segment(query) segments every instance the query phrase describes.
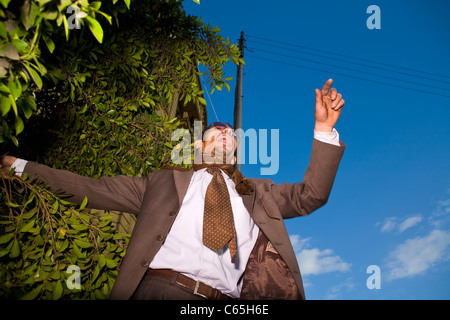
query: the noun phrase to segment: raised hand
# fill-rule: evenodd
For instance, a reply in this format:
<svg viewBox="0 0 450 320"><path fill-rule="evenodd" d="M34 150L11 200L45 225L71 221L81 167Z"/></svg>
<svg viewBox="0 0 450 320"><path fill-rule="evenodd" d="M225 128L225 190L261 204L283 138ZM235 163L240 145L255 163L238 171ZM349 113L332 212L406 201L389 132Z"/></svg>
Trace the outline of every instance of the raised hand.
<svg viewBox="0 0 450 320"><path fill-rule="evenodd" d="M342 111L342 108L345 102L342 98L342 94L338 93L335 88L330 88L334 80L330 79L325 82L325 83L320 92L319 89L315 89L316 96L315 113L315 117L316 121L315 126L315 130L320 131L332 131Z"/></svg>

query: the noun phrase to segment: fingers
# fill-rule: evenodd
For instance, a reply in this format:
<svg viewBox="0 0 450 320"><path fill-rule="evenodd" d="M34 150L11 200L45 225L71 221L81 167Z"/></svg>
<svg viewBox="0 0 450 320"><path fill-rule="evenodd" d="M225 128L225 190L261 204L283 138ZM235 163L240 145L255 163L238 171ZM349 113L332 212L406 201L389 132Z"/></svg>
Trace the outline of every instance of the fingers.
<svg viewBox="0 0 450 320"><path fill-rule="evenodd" d="M316 97L316 104L318 104L322 102L322 97L323 97L321 93L322 92L318 90L320 89L315 89Z"/></svg>
<svg viewBox="0 0 450 320"><path fill-rule="evenodd" d="M338 95L337 90L335 88L331 88L329 91L328 95L332 101L336 100Z"/></svg>
<svg viewBox="0 0 450 320"><path fill-rule="evenodd" d="M11 168L11 167L17 159L18 158L11 156L7 155L4 155L0 156L0 169L9 171Z"/></svg>
<svg viewBox="0 0 450 320"><path fill-rule="evenodd" d="M328 80L327 80L322 88L321 93L322 96L326 96L330 98L331 101L333 101L332 109L333 108L337 105L337 104L342 96L339 94L335 88L330 88L334 80L330 79ZM335 100L336 102L335 104L334 102Z"/></svg>
<svg viewBox="0 0 450 320"><path fill-rule="evenodd" d="M334 111L342 111L342 107L344 106L345 102L345 100L344 99L340 99L338 103L337 103L335 107L332 107Z"/></svg>
<svg viewBox="0 0 450 320"><path fill-rule="evenodd" d="M325 83L323 87L322 88L321 92L322 96L326 96L327 95L332 83L333 83L333 80L332 79L328 79Z"/></svg>
<svg viewBox="0 0 450 320"><path fill-rule="evenodd" d="M339 93L338 95L337 92L334 92L331 96L331 102L332 100L331 107L333 109L335 109L342 98L342 95Z"/></svg>
<svg viewBox="0 0 450 320"><path fill-rule="evenodd" d="M333 79L328 79L320 91L317 89L315 90L316 94L316 104L322 101L323 100L328 107L336 111L337 111L341 110L346 101L342 98L342 94L338 93L336 89L335 88L331 88L332 82L333 84Z"/></svg>

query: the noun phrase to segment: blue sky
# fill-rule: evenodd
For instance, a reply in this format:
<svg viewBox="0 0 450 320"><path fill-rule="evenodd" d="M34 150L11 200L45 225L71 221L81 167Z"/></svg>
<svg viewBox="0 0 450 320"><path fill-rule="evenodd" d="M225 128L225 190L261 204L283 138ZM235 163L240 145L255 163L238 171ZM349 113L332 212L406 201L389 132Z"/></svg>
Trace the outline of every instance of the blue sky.
<svg viewBox="0 0 450 320"><path fill-rule="evenodd" d="M260 171L264 164L244 164L241 169L246 176L269 178L277 183L301 181L309 161L314 125L314 88L320 88L328 78L334 79L334 85L347 101L336 128L347 147L328 203L310 216L285 221L298 257L308 299L450 299L450 293L450 64L450 44L448 40L450 3L445 0L424 1L386 0L309 1L201 0L201 5L185 0L184 7L189 14L203 17L203 21L221 29L221 35L236 43L241 31L248 35L246 44L243 93L243 129L279 129L279 170L275 175L261 176ZM211 97L218 120L233 123L234 79L230 84L233 91L215 91ZM365 12L370 5L377 5L381 11L381 29L368 29L366 23L371 14ZM370 265L379 266L381 273L381 289L368 289L366 282L371 274L365 272ZM236 77L236 65L226 67L228 76ZM207 98L209 121L217 120Z"/></svg>

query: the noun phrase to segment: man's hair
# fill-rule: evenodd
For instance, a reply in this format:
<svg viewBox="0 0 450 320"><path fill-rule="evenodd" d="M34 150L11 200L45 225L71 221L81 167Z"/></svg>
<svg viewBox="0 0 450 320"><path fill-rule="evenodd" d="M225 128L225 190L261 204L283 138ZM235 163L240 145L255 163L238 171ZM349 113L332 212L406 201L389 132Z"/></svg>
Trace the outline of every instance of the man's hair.
<svg viewBox="0 0 450 320"><path fill-rule="evenodd" d="M232 129L234 128L228 123L220 122L214 122L210 124L203 130L202 135L203 136L207 130L208 130L212 128L217 128L218 126L221 127L225 126Z"/></svg>

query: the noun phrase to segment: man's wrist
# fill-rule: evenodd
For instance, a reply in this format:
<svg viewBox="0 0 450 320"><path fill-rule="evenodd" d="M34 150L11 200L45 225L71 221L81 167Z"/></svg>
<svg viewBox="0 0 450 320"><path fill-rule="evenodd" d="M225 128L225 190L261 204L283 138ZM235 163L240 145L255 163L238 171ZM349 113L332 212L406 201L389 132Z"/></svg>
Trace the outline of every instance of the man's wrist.
<svg viewBox="0 0 450 320"><path fill-rule="evenodd" d="M327 125L322 123L317 123L316 121L314 129L315 131L324 132L331 132L333 131L333 127L331 127Z"/></svg>

